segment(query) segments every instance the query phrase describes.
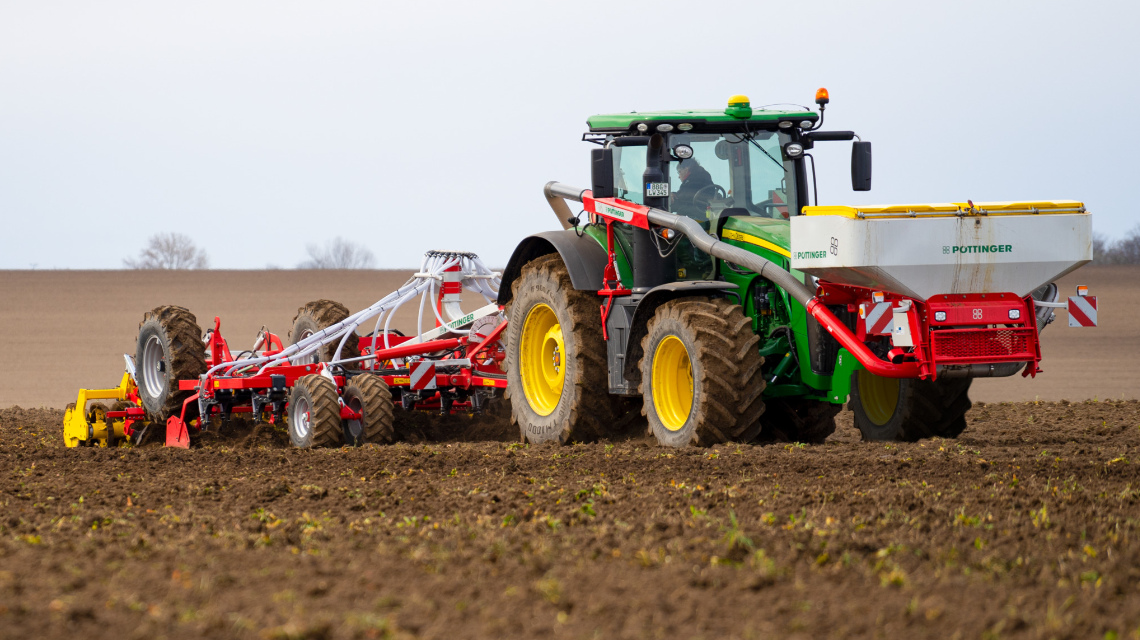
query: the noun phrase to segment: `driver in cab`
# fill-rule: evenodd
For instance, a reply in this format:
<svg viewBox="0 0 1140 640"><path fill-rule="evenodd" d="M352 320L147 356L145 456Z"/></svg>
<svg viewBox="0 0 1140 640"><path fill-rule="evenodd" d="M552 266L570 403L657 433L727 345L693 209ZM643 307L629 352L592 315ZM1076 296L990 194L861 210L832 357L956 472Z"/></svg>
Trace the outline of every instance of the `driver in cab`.
<svg viewBox="0 0 1140 640"><path fill-rule="evenodd" d="M693 218L704 225L708 224L706 213L708 202L707 198L698 200L694 197L704 189L708 195L710 189L714 184L710 173L694 158L688 158L679 162L677 166L677 175L681 182L681 186L675 190L672 196L671 212Z"/></svg>

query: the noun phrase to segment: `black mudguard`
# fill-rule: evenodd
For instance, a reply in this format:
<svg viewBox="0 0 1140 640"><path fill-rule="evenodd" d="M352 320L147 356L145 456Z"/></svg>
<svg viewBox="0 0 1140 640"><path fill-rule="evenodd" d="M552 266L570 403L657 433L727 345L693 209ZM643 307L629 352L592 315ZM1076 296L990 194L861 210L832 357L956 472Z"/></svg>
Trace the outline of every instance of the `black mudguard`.
<svg viewBox="0 0 1140 640"><path fill-rule="evenodd" d="M579 235L572 229L542 232L525 238L516 248L503 273L497 303L504 306L512 298L512 284L519 276L524 265L541 256L557 252L566 266L575 289L596 291L602 288L603 273L607 262L607 252L597 241L588 235Z"/></svg>

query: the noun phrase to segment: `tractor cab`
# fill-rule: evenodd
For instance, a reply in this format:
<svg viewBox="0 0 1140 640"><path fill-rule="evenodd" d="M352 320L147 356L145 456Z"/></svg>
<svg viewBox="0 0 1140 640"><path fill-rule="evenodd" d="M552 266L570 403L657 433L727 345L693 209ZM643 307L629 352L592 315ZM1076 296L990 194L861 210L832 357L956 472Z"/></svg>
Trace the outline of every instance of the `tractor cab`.
<svg viewBox="0 0 1140 640"><path fill-rule="evenodd" d="M783 157L783 146L792 142L787 132L761 130L747 134L678 132L666 135L666 144L672 153L665 177L669 185L669 210L696 220L708 229L721 215L738 215L788 219L790 212L798 212L795 190L795 161ZM645 147L618 147L614 148L614 177L615 197L643 205L645 196L641 179L647 167Z"/></svg>
<svg viewBox="0 0 1140 640"><path fill-rule="evenodd" d="M733 95L724 110L687 110L636 112L592 116L587 120L590 130L582 138L601 147L592 151L593 197L614 198L675 213L698 222L706 232L718 239L740 240L764 248L774 259L788 258L788 223L791 218L801 215L805 206L816 203L814 161L810 177L804 162L815 142L852 140L857 137L852 131L820 131L829 97L825 88L816 93L819 114L807 110L781 110L751 107L748 96ZM672 244L620 224L616 239L622 255L658 255L664 262L654 282L716 279L712 258L683 237ZM859 141L852 148L852 189L870 190L870 142Z"/></svg>
<svg viewBox="0 0 1140 640"><path fill-rule="evenodd" d="M688 110L637 112L591 116L587 121L591 130L582 138L603 148L594 150L594 194L667 210L694 220L711 235L721 237L726 230L759 225L785 237L788 220L809 203L803 150L812 146L808 133L817 128L820 115L808 110L753 109L746 96L733 96L725 110ZM715 278L711 258L682 237L673 245L651 237L658 254L676 254L669 270L679 280L703 280ZM622 253L629 256L636 252L636 230L621 224L615 233Z"/></svg>
<svg viewBox="0 0 1140 640"><path fill-rule="evenodd" d="M752 109L746 96L734 96L725 111L703 110L655 111L593 116L587 121L591 129L583 138L612 150L613 197L645 205L646 198L667 197L667 210L684 215L715 231L714 223L725 214L786 219L799 213L800 206L807 203L802 188L803 131L811 131L819 116L809 111ZM667 186L658 183L652 192L642 180L658 170ZM656 136L661 146L650 144Z"/></svg>

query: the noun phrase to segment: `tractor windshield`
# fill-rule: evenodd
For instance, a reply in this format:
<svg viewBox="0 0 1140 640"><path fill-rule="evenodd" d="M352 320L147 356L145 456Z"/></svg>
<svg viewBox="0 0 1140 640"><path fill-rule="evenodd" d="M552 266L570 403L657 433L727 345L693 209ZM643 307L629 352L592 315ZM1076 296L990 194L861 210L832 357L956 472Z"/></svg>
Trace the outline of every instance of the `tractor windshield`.
<svg viewBox="0 0 1140 640"><path fill-rule="evenodd" d="M783 159L782 146L791 140L787 133L761 130L748 133L703 133L689 132L672 134L667 144L674 149L682 143L693 148L692 158L667 163L670 185L670 211L697 220L706 229L715 229L715 221L724 216L753 216L787 219L790 212L797 212L794 161ZM641 180L647 161L647 148L643 146L613 146L615 197L644 205ZM691 245L686 238L681 238L675 250L677 261L677 278L683 280L714 278L712 259ZM628 252L630 230L625 225L618 225L618 240Z"/></svg>
<svg viewBox="0 0 1140 640"><path fill-rule="evenodd" d="M703 222L710 221L724 214L787 218L790 211L797 211L794 201L794 167L792 161L783 159L781 146L789 141L786 134L770 131L757 131L748 136L744 134L723 134L701 133L672 135L670 145L688 144L693 150L693 158L670 164L672 211Z"/></svg>

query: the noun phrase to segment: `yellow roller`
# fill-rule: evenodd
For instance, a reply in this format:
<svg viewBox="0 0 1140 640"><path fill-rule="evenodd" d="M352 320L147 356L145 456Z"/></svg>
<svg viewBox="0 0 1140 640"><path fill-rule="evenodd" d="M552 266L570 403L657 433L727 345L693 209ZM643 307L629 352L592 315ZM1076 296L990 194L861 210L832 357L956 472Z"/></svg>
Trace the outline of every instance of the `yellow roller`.
<svg viewBox="0 0 1140 640"><path fill-rule="evenodd" d="M130 372L124 372L120 385L110 389L80 389L75 405L67 407L63 421L63 434L66 447L76 447L82 444L102 446L107 446L109 434L114 439L125 439L124 418L108 419L105 415L105 410L95 407L88 413L87 406L89 401L102 399L127 402L134 406L138 406L137 399L136 386Z"/></svg>

